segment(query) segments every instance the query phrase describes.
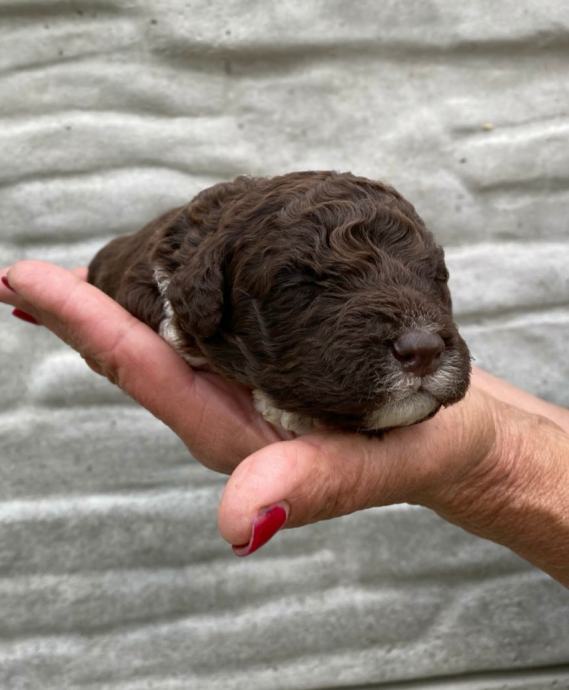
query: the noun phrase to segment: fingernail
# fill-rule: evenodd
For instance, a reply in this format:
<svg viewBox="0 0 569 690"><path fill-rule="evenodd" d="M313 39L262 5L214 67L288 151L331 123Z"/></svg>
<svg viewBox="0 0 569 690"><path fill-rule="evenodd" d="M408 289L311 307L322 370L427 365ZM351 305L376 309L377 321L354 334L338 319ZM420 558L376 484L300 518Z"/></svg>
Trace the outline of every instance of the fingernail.
<svg viewBox="0 0 569 690"><path fill-rule="evenodd" d="M250 539L247 544L231 546L235 555L242 557L250 555L265 544L283 527L287 520L289 511L288 505L284 502L279 502L260 511L255 518L252 525L252 531Z"/></svg>
<svg viewBox="0 0 569 690"><path fill-rule="evenodd" d="M41 325L33 316L22 310L16 308L12 311L12 315L26 322L36 325Z"/></svg>
<svg viewBox="0 0 569 690"><path fill-rule="evenodd" d="M12 291L14 291L9 282L7 276L2 276L1 279L2 283L9 289Z"/></svg>

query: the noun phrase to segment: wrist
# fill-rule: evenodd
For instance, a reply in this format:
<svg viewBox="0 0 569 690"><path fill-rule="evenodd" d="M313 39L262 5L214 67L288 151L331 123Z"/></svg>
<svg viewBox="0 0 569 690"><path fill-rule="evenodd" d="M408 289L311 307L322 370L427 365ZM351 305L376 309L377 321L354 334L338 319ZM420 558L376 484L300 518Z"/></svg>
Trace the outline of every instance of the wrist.
<svg viewBox="0 0 569 690"><path fill-rule="evenodd" d="M536 414L529 413L486 396L493 425L487 428L487 435L491 441L477 459L456 471L448 485L434 495L428 506L446 519L479 536L504 545L551 574L565 584L569 584L569 436L551 420Z"/></svg>
<svg viewBox="0 0 569 690"><path fill-rule="evenodd" d="M511 505L521 479L517 474L524 474L523 468L516 462L519 455L518 445L523 441L520 430L523 426L522 417L529 426L537 422L535 418L499 402L488 396L484 396L488 414L482 420L477 416L477 426L485 441L474 439L466 453L467 461L450 470L448 481L440 490L433 494L428 506L447 519L481 536L486 536L501 524L500 515L507 506ZM465 455L461 447L456 452L457 456ZM479 446L480 452L475 451Z"/></svg>

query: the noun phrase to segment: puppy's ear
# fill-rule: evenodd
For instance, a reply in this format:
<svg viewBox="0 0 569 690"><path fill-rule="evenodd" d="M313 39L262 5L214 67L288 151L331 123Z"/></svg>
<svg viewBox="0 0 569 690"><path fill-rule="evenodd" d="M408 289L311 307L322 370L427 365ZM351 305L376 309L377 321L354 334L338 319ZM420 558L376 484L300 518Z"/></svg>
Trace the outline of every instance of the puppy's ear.
<svg viewBox="0 0 569 690"><path fill-rule="evenodd" d="M205 238L196 249L189 260L182 265L175 271L167 289L167 296L170 301L179 326L187 334L199 339L205 339L214 335L220 324L223 315L224 289L224 268L226 261L226 248L224 238L214 235Z"/></svg>

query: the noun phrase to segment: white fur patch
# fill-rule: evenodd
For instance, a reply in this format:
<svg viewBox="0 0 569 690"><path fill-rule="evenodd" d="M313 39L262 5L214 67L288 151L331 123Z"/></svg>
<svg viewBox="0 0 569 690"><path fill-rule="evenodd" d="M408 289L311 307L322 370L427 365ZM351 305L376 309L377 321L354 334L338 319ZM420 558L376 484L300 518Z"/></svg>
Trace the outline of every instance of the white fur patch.
<svg viewBox="0 0 569 690"><path fill-rule="evenodd" d="M253 391L253 397L255 408L264 418L268 422L275 426L298 435L306 434L316 430L316 426L312 418L289 412L280 409L276 407L269 396L259 389Z"/></svg>
<svg viewBox="0 0 569 690"><path fill-rule="evenodd" d="M410 395L406 398L388 403L377 409L366 418L365 423L365 428L369 430L377 429L377 430L394 427L408 426L423 419L433 412L440 404L431 394L424 390L420 390Z"/></svg>
<svg viewBox="0 0 569 690"><path fill-rule="evenodd" d="M179 353L190 366L196 367L200 367L207 364L206 358L192 356L182 351L183 338L175 326L173 319L173 308L167 296L167 289L170 282L170 277L161 269L155 266L154 273L154 278L159 291L162 298L163 310L165 317L161 322L159 328L159 335Z"/></svg>

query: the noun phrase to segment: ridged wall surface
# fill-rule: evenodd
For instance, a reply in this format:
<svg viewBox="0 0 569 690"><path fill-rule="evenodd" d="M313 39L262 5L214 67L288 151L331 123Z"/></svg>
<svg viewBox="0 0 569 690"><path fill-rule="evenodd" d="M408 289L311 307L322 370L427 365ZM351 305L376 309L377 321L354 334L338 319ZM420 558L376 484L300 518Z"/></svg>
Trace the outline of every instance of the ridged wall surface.
<svg viewBox="0 0 569 690"><path fill-rule="evenodd" d="M569 406L569 6L557 0L460 3L450 0L372 1L93 1L1 0L0 9L0 266L24 257L46 258L70 267L85 263L110 236L135 229L166 208L186 201L204 186L242 173L273 174L296 169L347 169L391 182L411 199L447 250L457 315L479 364L550 400ZM569 688L569 596L563 588L503 548L472 537L424 510L402 506L376 510L284 533L250 560L237 560L217 534L214 519L224 479L200 468L170 431L89 370L80 358L44 331L14 321L6 308L2 314L0 430L0 689L203 690L284 690L348 688L424 688L428 690L535 690Z"/></svg>

